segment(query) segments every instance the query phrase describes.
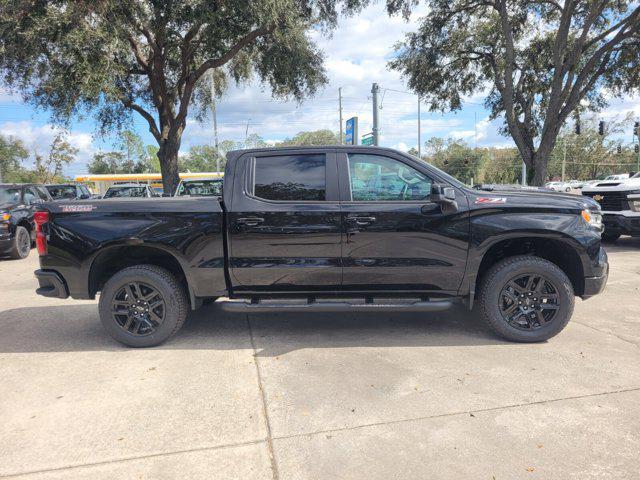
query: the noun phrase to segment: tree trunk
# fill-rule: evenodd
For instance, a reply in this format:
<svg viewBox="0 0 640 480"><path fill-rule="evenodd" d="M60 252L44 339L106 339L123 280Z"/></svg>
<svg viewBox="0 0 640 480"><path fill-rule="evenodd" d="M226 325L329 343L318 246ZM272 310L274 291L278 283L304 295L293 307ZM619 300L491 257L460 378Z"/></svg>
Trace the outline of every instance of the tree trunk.
<svg viewBox="0 0 640 480"><path fill-rule="evenodd" d="M179 182L178 155L180 145L180 141L165 140L158 151L157 155L159 159L162 176L164 194L173 195Z"/></svg>
<svg viewBox="0 0 640 480"><path fill-rule="evenodd" d="M542 186L546 183L548 175L548 158L541 158L537 156L534 159L534 174L532 182L534 186Z"/></svg>

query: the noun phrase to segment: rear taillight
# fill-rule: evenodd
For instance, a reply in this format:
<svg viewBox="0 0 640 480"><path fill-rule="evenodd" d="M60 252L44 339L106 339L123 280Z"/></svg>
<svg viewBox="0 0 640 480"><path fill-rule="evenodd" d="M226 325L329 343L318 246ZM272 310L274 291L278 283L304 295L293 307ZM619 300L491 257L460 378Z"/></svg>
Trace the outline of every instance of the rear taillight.
<svg viewBox="0 0 640 480"><path fill-rule="evenodd" d="M48 223L49 219L49 212L45 211L38 211L34 213L34 220L36 227L36 244L39 255L47 255L47 239L45 234L42 228L44 224Z"/></svg>

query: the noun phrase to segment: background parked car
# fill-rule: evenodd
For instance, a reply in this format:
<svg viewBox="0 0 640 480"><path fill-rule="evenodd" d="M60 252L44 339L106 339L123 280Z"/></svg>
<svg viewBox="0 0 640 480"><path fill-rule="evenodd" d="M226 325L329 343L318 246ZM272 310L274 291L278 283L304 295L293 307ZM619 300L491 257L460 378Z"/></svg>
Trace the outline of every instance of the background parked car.
<svg viewBox="0 0 640 480"><path fill-rule="evenodd" d="M85 199L91 198L91 193L85 185L77 184L49 184L44 186L54 200L62 200Z"/></svg>
<svg viewBox="0 0 640 480"><path fill-rule="evenodd" d="M571 186L564 182L556 181L552 181L554 182L546 182L545 187L554 191L563 192L567 192L571 191Z"/></svg>
<svg viewBox="0 0 640 480"><path fill-rule="evenodd" d="M223 182L221 178L211 178L209 179L185 179L181 181L176 190L175 196L213 196L220 197L222 194L222 188Z"/></svg>
<svg viewBox="0 0 640 480"><path fill-rule="evenodd" d="M0 184L0 255L7 255L16 259L26 258L29 254L31 246L35 239L34 213L38 204L53 200L43 185L23 184Z"/></svg>
<svg viewBox="0 0 640 480"><path fill-rule="evenodd" d="M141 184L117 184L110 187L103 196L103 199L126 197L146 198L153 197L160 197L149 185Z"/></svg>

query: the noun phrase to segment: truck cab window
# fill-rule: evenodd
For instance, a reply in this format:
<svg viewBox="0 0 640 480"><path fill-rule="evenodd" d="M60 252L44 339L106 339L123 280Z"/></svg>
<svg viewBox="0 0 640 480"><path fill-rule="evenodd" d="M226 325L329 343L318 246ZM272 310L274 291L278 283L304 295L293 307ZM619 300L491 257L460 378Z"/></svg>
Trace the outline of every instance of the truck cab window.
<svg viewBox="0 0 640 480"><path fill-rule="evenodd" d="M290 155L259 157L255 158L254 183L254 195L263 199L281 201L324 201L326 197L326 160L324 154L309 154L305 155Z"/></svg>
<svg viewBox="0 0 640 480"><path fill-rule="evenodd" d="M430 178L404 163L391 158L378 155L366 154L348 154L351 193L353 201L413 201L428 200L430 194L432 182Z"/></svg>

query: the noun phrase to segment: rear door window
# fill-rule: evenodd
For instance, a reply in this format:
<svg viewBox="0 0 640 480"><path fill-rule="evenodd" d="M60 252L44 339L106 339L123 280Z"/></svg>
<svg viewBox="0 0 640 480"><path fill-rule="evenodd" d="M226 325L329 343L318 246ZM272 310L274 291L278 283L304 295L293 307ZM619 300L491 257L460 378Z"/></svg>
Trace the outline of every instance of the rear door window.
<svg viewBox="0 0 640 480"><path fill-rule="evenodd" d="M253 195L262 199L277 201L326 201L326 156L322 154L300 154L298 155L287 155L260 157L255 157Z"/></svg>

